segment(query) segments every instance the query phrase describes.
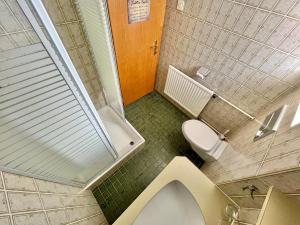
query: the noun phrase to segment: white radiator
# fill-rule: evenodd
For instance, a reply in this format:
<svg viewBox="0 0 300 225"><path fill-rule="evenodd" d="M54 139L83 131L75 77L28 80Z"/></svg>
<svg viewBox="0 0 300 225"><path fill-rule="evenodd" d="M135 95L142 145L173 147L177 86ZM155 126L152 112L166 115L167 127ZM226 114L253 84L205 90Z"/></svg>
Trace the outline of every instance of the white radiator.
<svg viewBox="0 0 300 225"><path fill-rule="evenodd" d="M164 90L164 93L168 96L187 111L193 115L193 116L198 117L200 113L208 102L214 93L210 90L180 71L174 67L170 65L169 68L166 82Z"/></svg>

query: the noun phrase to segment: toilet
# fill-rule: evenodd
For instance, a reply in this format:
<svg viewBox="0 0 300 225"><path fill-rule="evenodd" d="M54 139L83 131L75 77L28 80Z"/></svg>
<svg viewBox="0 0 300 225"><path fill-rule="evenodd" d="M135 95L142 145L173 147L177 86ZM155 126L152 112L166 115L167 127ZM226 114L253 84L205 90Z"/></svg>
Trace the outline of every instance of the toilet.
<svg viewBox="0 0 300 225"><path fill-rule="evenodd" d="M218 135L209 127L204 123L198 120L193 119L191 120L185 121L182 125L182 131L185 138L190 144L192 149L204 160L208 162L214 161L219 159L224 150L228 144L226 141L220 139L219 135Z"/></svg>

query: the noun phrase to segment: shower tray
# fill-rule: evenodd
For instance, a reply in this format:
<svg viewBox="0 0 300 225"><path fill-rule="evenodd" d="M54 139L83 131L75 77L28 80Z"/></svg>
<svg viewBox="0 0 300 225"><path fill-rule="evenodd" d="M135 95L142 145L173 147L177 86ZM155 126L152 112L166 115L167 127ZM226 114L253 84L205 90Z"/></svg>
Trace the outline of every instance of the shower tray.
<svg viewBox="0 0 300 225"><path fill-rule="evenodd" d="M144 146L145 140L138 132L126 119L122 119L110 106L106 105L107 106L102 107L98 112L114 147L118 155L118 157L114 163L102 173L87 185L86 188L93 186L103 177L121 162L127 158L127 157L141 149Z"/></svg>
<svg viewBox="0 0 300 225"><path fill-rule="evenodd" d="M121 158L131 152L137 148L145 142L144 138L140 135L137 131L126 119L124 120L109 106L105 106L98 110L98 112L109 135L114 146L119 156L119 158Z"/></svg>

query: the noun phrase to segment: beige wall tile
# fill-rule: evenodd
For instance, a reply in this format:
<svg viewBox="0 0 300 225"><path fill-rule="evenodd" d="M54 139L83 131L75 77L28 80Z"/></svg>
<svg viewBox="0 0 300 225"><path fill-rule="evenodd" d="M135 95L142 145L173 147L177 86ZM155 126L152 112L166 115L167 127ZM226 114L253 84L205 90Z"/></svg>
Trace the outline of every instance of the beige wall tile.
<svg viewBox="0 0 300 225"><path fill-rule="evenodd" d="M91 64L92 64L92 59L91 61L90 53L87 46L82 46L84 47L81 47L77 50L79 50L79 54L80 54L83 60L84 65Z"/></svg>
<svg viewBox="0 0 300 225"><path fill-rule="evenodd" d="M101 224L105 224L107 223L106 221L101 219L101 215L99 215L92 217L87 219L87 220L80 221L78 224L79 225L93 225L97 223Z"/></svg>
<svg viewBox="0 0 300 225"><path fill-rule="evenodd" d="M30 41L30 40L26 34L22 33L15 33L17 34L12 34L10 35L11 39L13 39L14 42L17 43L17 46L20 47L26 46L31 44Z"/></svg>
<svg viewBox="0 0 300 225"><path fill-rule="evenodd" d="M67 26L68 25L59 25L57 26L56 27L57 31L59 35L62 40L64 45L67 49L70 48L74 47L75 44L72 38L71 33L70 34Z"/></svg>
<svg viewBox="0 0 300 225"><path fill-rule="evenodd" d="M36 225L34 224L43 225L48 225L47 220L45 214L46 213L40 212L36 213L31 213L18 215L14 215L13 217L14 225Z"/></svg>
<svg viewBox="0 0 300 225"><path fill-rule="evenodd" d="M70 188L72 188L72 187L65 185L51 182L43 180L36 180L37 185L40 192L52 193L65 194L69 193Z"/></svg>
<svg viewBox="0 0 300 225"><path fill-rule="evenodd" d="M27 182L33 178L19 176L12 174L4 173L6 178L13 181L17 180L21 182L24 181L21 186L18 184L14 187L15 182L9 182L11 190L15 190L18 189L18 192L8 191L8 196L13 217L14 225L31 225L35 224L42 225L48 225L46 216L47 216L51 225L65 224L71 222L81 221L82 220L88 222L89 225L107 224L106 220L100 208L90 190L83 190L79 188L51 182L36 179L36 183L39 189L28 192L29 188L24 186L27 184L31 187L31 182ZM0 213L8 213L6 201L4 192L0 192L0 202L4 203L0 206ZM33 210L45 210L45 212L30 212ZM63 209L66 207L75 206L74 208ZM6 218L3 218L5 225L7 225ZM27 191L20 190L24 187ZM44 191L39 194L38 191ZM0 216L0 225L2 221ZM89 219L84 219L88 217L92 217Z"/></svg>
<svg viewBox="0 0 300 225"><path fill-rule="evenodd" d="M17 175L9 173L3 173L3 176L6 187L6 189L13 190L34 191L36 190L36 189L33 178Z"/></svg>
<svg viewBox="0 0 300 225"><path fill-rule="evenodd" d="M261 180L257 178L253 178L253 179L244 180L236 182L232 182L232 183L218 185L218 187L222 189L226 194L230 196L233 195L242 195L249 194L248 190L244 191L243 188L247 186L252 185L256 186L258 189L258 191L254 194L266 194L269 188L269 185L268 185L264 182Z"/></svg>
<svg viewBox="0 0 300 225"><path fill-rule="evenodd" d="M73 23L69 25L69 27L73 36L73 37L75 41L78 46L86 44L85 43L85 42L81 27L80 28L80 23Z"/></svg>
<svg viewBox="0 0 300 225"><path fill-rule="evenodd" d="M199 5L180 14L176 9L176 2L167 4L160 61L157 74L158 78L157 87L162 93L168 65L171 64L189 75L194 75L197 68L203 66L208 68L212 71L203 81L207 86L245 110L256 115L275 99L296 84L281 81L289 72L295 70L295 66L300 62L299 57L288 57L290 49L280 45L281 41L285 41L284 36L280 36L279 43L276 38L268 39L269 36L278 36L273 30L285 32L286 37L299 22L287 20L282 21L284 14L269 14L262 9L260 4L255 11L249 0L244 7L235 2L226 2L221 4L216 0L207 1L210 6L221 5L216 11L215 7L204 9L204 5L198 4L197 0L190 0L189 5ZM238 118L232 113L224 111L226 122L222 121L222 116L210 116L211 108L207 113L203 113L207 120L221 130L232 129L242 125L245 121L235 122L234 127L229 118ZM225 108L212 101L212 105L216 106L215 111L220 112ZM271 2L264 4L272 11ZM266 45L266 39L268 44L278 49L273 49ZM188 46L193 46L194 51L189 50ZM191 52L198 52L193 56ZM299 76L296 83L300 81Z"/></svg>
<svg viewBox="0 0 300 225"><path fill-rule="evenodd" d="M42 205L40 201L39 196L37 193L26 193L12 192L8 192L8 198L10 203L11 211L14 212L26 211L33 210L40 210L42 209Z"/></svg>
<svg viewBox="0 0 300 225"><path fill-rule="evenodd" d="M14 32L22 30L22 28L20 24L19 24L17 20L7 7L5 3L2 1L0 1L0 8L2 13L1 14L0 21L1 19L1 24L4 30L5 30L8 32Z"/></svg>
<svg viewBox="0 0 300 225"><path fill-rule="evenodd" d="M16 47L14 42L11 40L13 39L11 39L6 36L0 36L0 44L1 42L0 50L2 51L12 49Z"/></svg>
<svg viewBox="0 0 300 225"><path fill-rule="evenodd" d="M67 21L72 21L77 19L76 12L74 8L71 0L61 0L57 1L59 2L62 9L64 15Z"/></svg>
<svg viewBox="0 0 300 225"><path fill-rule="evenodd" d="M9 212L8 211L8 207L6 199L5 193L1 191L0 194L0 214L5 213Z"/></svg>
<svg viewBox="0 0 300 225"><path fill-rule="evenodd" d="M255 120L248 123L245 126L238 129L229 136L229 141L231 145L231 149L226 149L220 159L216 162L211 163L207 166L205 166L205 173L207 173L209 177L220 183L226 181L234 180L249 176L264 175L275 172L283 172L286 170L295 169L299 168L300 154L299 143L299 127L290 128L291 121L300 99L300 88L296 88L294 91L285 96L283 96L263 111L261 113ZM260 126L260 124L269 113L285 104L289 104L288 110L278 131L258 141L254 142L253 139L254 135ZM250 165L251 160L253 163L258 161L258 167L254 166L255 164ZM243 167L239 166L241 165L246 165ZM287 185L291 185L288 181Z"/></svg>
<svg viewBox="0 0 300 225"><path fill-rule="evenodd" d="M90 225L108 224L104 216L91 191L80 188L27 177L0 171L3 175L5 183L5 188L2 184L2 176L0 176L0 188L8 190L7 192L10 205L7 204L5 193L4 191L0 191L0 215L9 213L8 207L9 205L13 220L13 224L10 224L10 220L9 216L0 216L0 225L49 225L47 221L47 215L51 224L65 224L69 222L74 222L83 220ZM75 208L66 210L62 208L66 206L76 206ZM37 210L44 210L40 212L31 212ZM90 216L92 218L85 219ZM70 202L69 205L65 203Z"/></svg>
<svg viewBox="0 0 300 225"><path fill-rule="evenodd" d="M61 199L62 197L58 195L48 194L41 194L41 199L43 203L43 205L45 209L51 209L64 207L64 206Z"/></svg>
<svg viewBox="0 0 300 225"><path fill-rule="evenodd" d="M39 191L42 192L55 193L56 191L56 183L46 181L42 180L36 180L36 183Z"/></svg>
<svg viewBox="0 0 300 225"><path fill-rule="evenodd" d="M294 153L298 151L300 151L300 138L296 138L298 139L293 139L271 147L266 158L266 160L273 159L271 158L277 157L281 155L285 155L290 153Z"/></svg>
<svg viewBox="0 0 300 225"><path fill-rule="evenodd" d="M287 172L273 175L269 176L262 177L261 179L269 184L274 186L284 193L300 193L300 171L293 171L291 172Z"/></svg>
<svg viewBox="0 0 300 225"><path fill-rule="evenodd" d="M69 193L70 186L65 185L61 184L56 183L58 184L54 185L56 186L55 191L55 193L65 194Z"/></svg>
<svg viewBox="0 0 300 225"><path fill-rule="evenodd" d="M239 220L242 222L250 224L256 224L258 217L261 211L262 210L253 209L241 208L239 214Z"/></svg>
<svg viewBox="0 0 300 225"><path fill-rule="evenodd" d="M81 218L80 211L81 213L81 209L77 207L78 208L68 208L67 207L66 212L68 215L70 222L73 222L80 219Z"/></svg>
<svg viewBox="0 0 300 225"><path fill-rule="evenodd" d="M50 225L61 225L65 224L69 222L69 218L68 218L66 213L65 210L51 210L53 211L49 211L48 210L47 215L49 219Z"/></svg>
<svg viewBox="0 0 300 225"><path fill-rule="evenodd" d="M295 152L297 153L293 153L285 155L280 156L264 162L258 173L260 175L275 172L287 170L293 168L298 168L299 166L300 156L300 152Z"/></svg>
<svg viewBox="0 0 300 225"><path fill-rule="evenodd" d="M201 111L200 117L206 121L209 121L210 125L211 125L216 128L221 132L225 132L227 129L232 130L236 129L241 124L243 124L250 120L249 119L249 118L242 114L232 107L218 98L216 98L209 101L209 102L202 112Z"/></svg>
<svg viewBox="0 0 300 225"><path fill-rule="evenodd" d="M11 222L9 217L7 216L3 217L0 217L0 225L11 225Z"/></svg>
<svg viewBox="0 0 300 225"><path fill-rule="evenodd" d="M233 201L237 203L240 207L247 208L252 208L261 209L264 201L265 200L265 196L261 197L259 196L255 196L254 200L249 196L247 197L231 197Z"/></svg>
<svg viewBox="0 0 300 225"><path fill-rule="evenodd" d="M58 6L57 1L51 1L43 0L43 4L44 4L47 10L47 11L54 23L62 23L64 20L63 15L59 8L59 4Z"/></svg>
<svg viewBox="0 0 300 225"><path fill-rule="evenodd" d="M68 207L72 206L76 206L77 204L76 200L76 196L63 196L62 195L61 200L64 206Z"/></svg>
<svg viewBox="0 0 300 225"><path fill-rule="evenodd" d="M94 63L87 45L86 39L81 22L79 20L79 15L76 9L74 1L70 0L58 0L53 2L52 0L43 0L43 1L51 19L54 21L54 24L68 52L71 56L74 64L81 78L84 82L84 85L87 89L89 84L91 86L94 81L87 79L87 71L92 71L88 69L88 65L93 67L93 74L90 74L89 77L95 77L99 86L101 87L100 80L96 70L95 69ZM104 98L98 98L99 95L102 95L102 88L97 88L99 89L89 90L90 96L95 106L99 108L105 104Z"/></svg>

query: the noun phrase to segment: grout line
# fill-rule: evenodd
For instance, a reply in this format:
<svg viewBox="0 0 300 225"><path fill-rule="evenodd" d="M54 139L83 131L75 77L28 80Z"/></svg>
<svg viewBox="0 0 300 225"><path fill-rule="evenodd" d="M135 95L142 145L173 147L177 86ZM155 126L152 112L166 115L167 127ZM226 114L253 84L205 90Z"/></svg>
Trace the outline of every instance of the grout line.
<svg viewBox="0 0 300 225"><path fill-rule="evenodd" d="M258 8L262 11L263 11L275 14L281 16L291 19L295 20L300 21L300 18L298 18L290 16L287 15L295 5L292 5L288 11L287 14L279 13L275 11L267 10L268 9ZM238 2L240 1L231 0L227 0L229 1L239 5L243 5L251 8L256 8L256 6L253 6L246 3ZM275 9L276 6L274 5L273 9ZM277 1L276 5L278 3Z"/></svg>
<svg viewBox="0 0 300 225"><path fill-rule="evenodd" d="M66 225L77 224L79 222L90 219L91 218L95 217L99 215L100 215L104 214L100 212L101 213L94 214L90 216L86 217L82 219L77 220L66 224Z"/></svg>
<svg viewBox="0 0 300 225"><path fill-rule="evenodd" d="M19 46L17 43L11 36L4 28L0 23L0 30L4 31L3 32L3 34L1 36L7 37L10 41L11 43L14 47L14 48L18 48Z"/></svg>
<svg viewBox="0 0 300 225"><path fill-rule="evenodd" d="M273 160L276 159L291 155L293 154L300 153L300 149L299 149L285 153L282 153L279 155L274 156L267 159L266 158L264 162L268 162Z"/></svg>
<svg viewBox="0 0 300 225"><path fill-rule="evenodd" d="M20 27L22 27L23 31L24 34L27 40L31 45L32 43L33 45L34 41L25 30L26 30L26 28L22 22L21 23L18 17L18 15L17 17L14 11L13 11L7 2L7 0L5 0L3 1L6 7L13 16L15 20L16 20ZM29 21L27 21L25 22L29 23Z"/></svg>
<svg viewBox="0 0 300 225"><path fill-rule="evenodd" d="M32 214L30 213L50 212L60 210L72 209L81 208L85 208L98 206L100 207L98 203L97 203L90 205L74 206L60 207L48 209L38 209L34 210L22 211L7 213L2 213L1 216L17 215Z"/></svg>
<svg viewBox="0 0 300 225"><path fill-rule="evenodd" d="M245 225L254 225L256 224L250 223L240 221L237 223Z"/></svg>
<svg viewBox="0 0 300 225"><path fill-rule="evenodd" d="M49 192L45 192L41 191L40 193L43 195L52 195L59 196L76 197L83 197L92 196L88 194L83 195L81 194L73 194L61 193ZM35 194L39 192L37 191L20 190L11 189L6 189L7 192L12 193L22 193ZM0 188L0 191L4 191L5 190ZM34 177L26 176L24 177L28 177L32 178ZM55 182L50 181L50 182L55 183Z"/></svg>
<svg viewBox="0 0 300 225"><path fill-rule="evenodd" d="M218 53L223 55L232 60L240 63L246 67L251 69L254 70L254 73L258 71L259 72L263 74L267 77L270 77L274 79L282 82L291 87L295 87L289 83L281 80L274 76L268 74L254 67L239 60L220 50L213 47L209 46L204 43L199 41L198 44L199 44ZM209 66L210 69L219 73L222 73L222 75L228 78L233 81L236 80L221 72L216 70L213 68ZM175 29L168 26L167 25L166 29L177 32ZM272 100L268 99L258 92L256 93L267 100L272 102ZM192 39L192 38L184 34L178 33L184 36L186 38L190 40ZM170 44L166 44L168 45L178 50L180 50L176 47L176 43L174 47ZM241 85L244 86L244 85L247 81L246 79ZM226 59L226 58L222 61L224 62ZM191 57L194 59L195 59L193 56ZM248 79L249 81L250 77L250 75ZM250 90L254 91L255 90L249 89ZM270 56L274 51L269 55ZM201 57L200 55L199 59Z"/></svg>
<svg viewBox="0 0 300 225"><path fill-rule="evenodd" d="M242 209L253 210L261 211L263 209L259 208L245 207L241 207Z"/></svg>
<svg viewBox="0 0 300 225"><path fill-rule="evenodd" d="M273 102L274 101L267 98L260 93L259 92L255 92L255 90L248 88L242 83L236 82L236 83L240 85L237 89L232 95L238 91L239 89L244 88L248 89L250 92L255 94L263 98L267 101L269 102ZM226 77L233 82L235 82L235 80L229 76L209 66L206 66L212 71L217 73L221 73L224 77ZM232 57L227 55L226 53L222 53L220 50L214 49L210 47L208 47L204 44L200 44L210 49L212 49L217 52L221 52L221 54L225 55L229 58L234 60L235 62L236 60L236 59ZM242 62L240 62L240 63L249 68L251 68L250 66ZM273 77L266 74L265 73L266 77ZM208 84L207 81L202 81L207 84ZM290 84L286 83L286 85L290 86ZM194 59L196 58L192 57L193 60L196 60ZM173 28L167 28L171 30ZM215 92L218 94L218 91ZM225 95L228 97L231 97L229 96ZM175 46L174 48L176 48ZM254 70L256 70L255 68ZM276 79L275 77L274 79Z"/></svg>
<svg viewBox="0 0 300 225"><path fill-rule="evenodd" d="M33 29L24 29L22 30L9 32L5 32L0 34L0 38L2 36L6 36L10 35L23 33L26 32L33 31ZM0 24L1 28L2 30L3 28Z"/></svg>
<svg viewBox="0 0 300 225"><path fill-rule="evenodd" d="M85 61L79 49L83 47L86 47L88 52L89 59L91 59L91 62L93 66L93 70L95 70L94 61L91 55L91 53L89 48L89 44L84 33L82 29L82 25L81 21L78 16L76 8L74 8L74 3L71 1L72 8L74 12L76 19L76 20L69 22L67 20L63 9L61 4L59 0L56 0L57 4L62 15L64 22L55 24L55 26L64 25L66 26L68 33L69 37L70 36L73 43L73 48L71 48L76 50L77 57L78 56L80 60L80 61L83 66L81 67L85 72L85 73L88 78L88 82L84 82L86 85L86 83L91 84L91 76L88 69L86 65L89 65L89 63L85 63ZM82 39L83 39L84 45L78 45L69 25L76 23L77 23L79 27ZM96 91L93 85L87 85L92 89L92 93L97 94L97 89ZM102 85L96 75L96 78L97 82L100 87L101 90L102 86ZM100 102L99 102L98 98L92 100L95 101L95 100L100 104L102 103ZM70 51L70 49L67 50Z"/></svg>
<svg viewBox="0 0 300 225"><path fill-rule="evenodd" d="M251 199L251 195L250 194L247 194L243 195L229 195L230 198L249 198L250 197ZM267 194L255 194L252 196L257 197L266 197Z"/></svg>
<svg viewBox="0 0 300 225"><path fill-rule="evenodd" d="M258 180L259 179L272 176L283 174L285 173L296 172L300 171L300 168L294 168L290 169L282 171L273 172L266 174L262 174L249 177L245 178L241 178L241 179L227 181L215 184L219 186L221 185L225 185L233 183L236 183L244 181L248 181L254 179ZM268 183L267 185L269 185Z"/></svg>
<svg viewBox="0 0 300 225"><path fill-rule="evenodd" d="M7 204L8 214L8 215L10 219L11 225L15 224L14 223L12 216L11 210L11 206L10 203L6 189L6 185L4 179L3 173L4 172L0 171L0 174L4 190L4 192Z"/></svg>
<svg viewBox="0 0 300 225"><path fill-rule="evenodd" d="M196 21L202 22L202 23L211 25L212 26L217 27L217 28L227 32L234 35L245 38L246 39L261 45L271 48L272 50L276 50L282 53L293 56L294 57L300 59L300 57L292 54L273 47L273 46L267 44L256 40L252 38L246 36L238 33L234 31L227 28L222 27L218 25L212 23L199 18L191 15L185 14L187 17L196 19ZM235 27L238 20L238 18L233 26L234 27ZM179 33L181 33L174 28L171 28ZM176 9L170 8L171 10L175 10ZM280 24L283 20L278 24L279 26ZM300 22L300 19L299 20Z"/></svg>
<svg viewBox="0 0 300 225"><path fill-rule="evenodd" d="M38 195L42 208L42 210L45 216L46 220L48 224L49 225L50 225L50 220L47 213L46 213L43 201L42 200L38 185L37 184L35 178L32 178L32 179L34 183L35 188L37 191Z"/></svg>
<svg viewBox="0 0 300 225"><path fill-rule="evenodd" d="M256 172L256 176L258 176L260 171L263 166L264 162L265 162L270 150L273 143L275 139L276 135L277 132L276 131L273 135L272 139L271 139L269 144L268 145L267 151L266 151L262 160L259 167Z"/></svg>

